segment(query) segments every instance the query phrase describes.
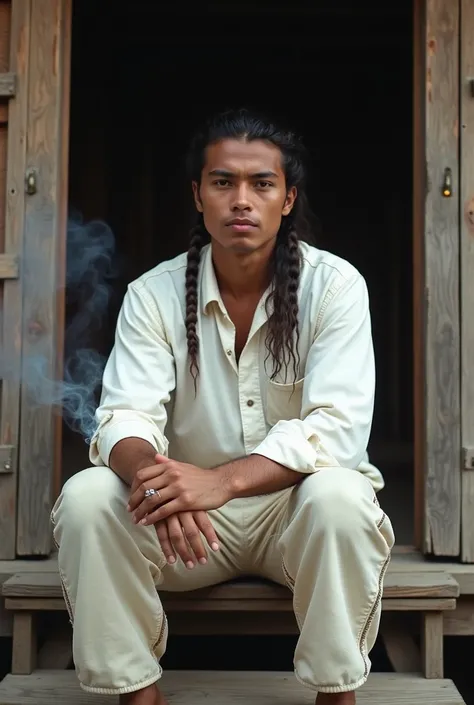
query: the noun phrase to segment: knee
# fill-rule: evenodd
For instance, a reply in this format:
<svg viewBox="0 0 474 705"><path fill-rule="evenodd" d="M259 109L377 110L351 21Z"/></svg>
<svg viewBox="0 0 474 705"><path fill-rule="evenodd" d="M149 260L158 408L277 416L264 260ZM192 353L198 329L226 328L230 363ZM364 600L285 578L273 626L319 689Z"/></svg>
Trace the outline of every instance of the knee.
<svg viewBox="0 0 474 705"><path fill-rule="evenodd" d="M327 468L305 478L301 484L301 490L303 494L303 507L311 516L317 526L340 533L345 533L355 535L359 529L365 529L368 520L372 523L378 508L375 498L375 493L369 481L360 472L343 468Z"/></svg>
<svg viewBox="0 0 474 705"><path fill-rule="evenodd" d="M88 526L102 520L103 516L126 511L127 494L125 485L110 468L103 466L89 468L72 476L65 484L53 508L51 515L52 522L55 526L67 524L71 529L79 530L84 526Z"/></svg>

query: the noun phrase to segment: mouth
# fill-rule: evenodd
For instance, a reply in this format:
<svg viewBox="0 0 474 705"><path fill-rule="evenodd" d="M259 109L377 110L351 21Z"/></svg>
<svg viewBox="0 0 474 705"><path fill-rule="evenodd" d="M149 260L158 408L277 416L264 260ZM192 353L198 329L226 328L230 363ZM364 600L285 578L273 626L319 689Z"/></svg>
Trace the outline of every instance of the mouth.
<svg viewBox="0 0 474 705"><path fill-rule="evenodd" d="M227 222L226 226L230 228L236 232L248 232L252 230L257 227L257 223L255 221L248 219L241 219L235 218L228 222Z"/></svg>

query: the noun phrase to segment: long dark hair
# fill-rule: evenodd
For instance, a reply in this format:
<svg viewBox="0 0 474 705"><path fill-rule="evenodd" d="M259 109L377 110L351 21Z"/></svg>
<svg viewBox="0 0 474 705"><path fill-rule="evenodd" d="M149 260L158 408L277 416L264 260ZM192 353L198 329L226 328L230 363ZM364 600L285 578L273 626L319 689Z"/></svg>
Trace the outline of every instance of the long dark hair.
<svg viewBox="0 0 474 705"><path fill-rule="evenodd" d="M272 380L276 377L284 365L287 372L289 361L293 363L294 381L297 377L299 364L298 349L299 334L298 323L298 292L301 264L299 240L311 241L312 235L310 223L312 219L306 195L306 154L302 144L294 132L275 125L272 121L245 109L222 112L214 117L194 136L188 157L188 170L190 178L199 184L205 160L205 151L208 146L223 139L266 140L280 149L287 190L297 186L297 198L289 216L283 216L272 258L273 275L272 279L273 285L266 302L267 312L272 302L273 310L268 320L267 349L273 360ZM211 239L204 225L202 214L198 214L198 223L192 229L187 259L186 280L186 327L188 354L190 359L190 370L195 382L199 371L198 359L199 341L197 333L198 289L198 278L201 250Z"/></svg>

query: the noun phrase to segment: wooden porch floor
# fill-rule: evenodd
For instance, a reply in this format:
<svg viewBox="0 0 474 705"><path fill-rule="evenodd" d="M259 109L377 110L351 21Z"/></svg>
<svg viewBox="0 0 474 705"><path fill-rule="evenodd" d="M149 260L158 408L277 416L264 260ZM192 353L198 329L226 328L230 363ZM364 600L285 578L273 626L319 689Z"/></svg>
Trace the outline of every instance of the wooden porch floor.
<svg viewBox="0 0 474 705"><path fill-rule="evenodd" d="M314 705L315 694L299 684L291 672L235 672L171 671L165 673L160 685L170 705L270 705ZM119 698L89 694L83 691L78 684L74 671L39 671L29 676L7 676L0 686L0 705L110 705L117 703ZM374 673L358 692L358 705L466 705L452 681L445 679L431 680L415 675L384 673Z"/></svg>

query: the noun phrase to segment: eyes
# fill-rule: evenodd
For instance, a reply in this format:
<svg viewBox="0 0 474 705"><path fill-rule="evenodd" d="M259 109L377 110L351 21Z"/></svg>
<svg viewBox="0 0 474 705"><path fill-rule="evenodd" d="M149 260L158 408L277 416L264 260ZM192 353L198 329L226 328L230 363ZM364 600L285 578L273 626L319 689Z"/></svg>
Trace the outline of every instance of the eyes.
<svg viewBox="0 0 474 705"><path fill-rule="evenodd" d="M229 188L233 186L232 182L228 179L221 178L219 179L215 180L211 183L219 189L224 189ZM259 190L267 190L275 186L271 181L262 180L254 182L254 186Z"/></svg>

